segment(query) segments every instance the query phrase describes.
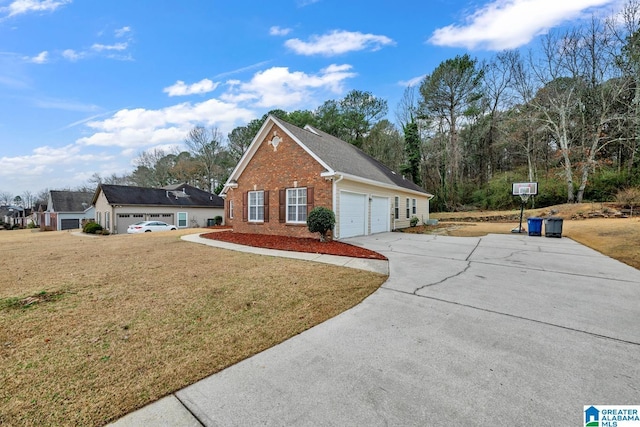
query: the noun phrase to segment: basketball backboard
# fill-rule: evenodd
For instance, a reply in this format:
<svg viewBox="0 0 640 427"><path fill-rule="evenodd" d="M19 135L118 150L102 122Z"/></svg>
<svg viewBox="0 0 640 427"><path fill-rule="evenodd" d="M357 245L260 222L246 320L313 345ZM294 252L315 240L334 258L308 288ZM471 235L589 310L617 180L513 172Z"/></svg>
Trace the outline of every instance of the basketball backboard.
<svg viewBox="0 0 640 427"><path fill-rule="evenodd" d="M521 183L512 183L512 195L518 196L529 195L527 196L537 195L538 189L537 182L525 182Z"/></svg>

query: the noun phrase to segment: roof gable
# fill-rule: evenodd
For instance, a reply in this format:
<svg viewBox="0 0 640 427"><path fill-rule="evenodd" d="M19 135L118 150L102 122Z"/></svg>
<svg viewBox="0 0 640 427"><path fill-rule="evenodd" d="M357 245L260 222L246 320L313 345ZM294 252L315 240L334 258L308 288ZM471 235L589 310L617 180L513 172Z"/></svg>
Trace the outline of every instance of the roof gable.
<svg viewBox="0 0 640 427"><path fill-rule="evenodd" d="M90 208L93 195L91 192L67 191L60 191L52 190L50 193L50 204L47 208L53 212L84 212L86 209Z"/></svg>
<svg viewBox="0 0 640 427"><path fill-rule="evenodd" d="M428 195L426 191L411 181L396 173L380 162L353 145L320 130L308 125L303 129L281 120L273 116L269 116L232 173L223 190L223 194L229 189L242 173L257 150L260 143L267 136L267 132L271 129L271 125L275 124L285 132L301 147L326 169L325 175L339 174L386 186L399 187Z"/></svg>
<svg viewBox="0 0 640 427"><path fill-rule="evenodd" d="M157 206L194 207L203 207L220 208L224 207L224 200L220 197L216 195L186 184L178 185L174 189L137 187L133 186L113 185L101 184L93 199L95 205L99 191L103 193L109 204L114 205L134 205Z"/></svg>

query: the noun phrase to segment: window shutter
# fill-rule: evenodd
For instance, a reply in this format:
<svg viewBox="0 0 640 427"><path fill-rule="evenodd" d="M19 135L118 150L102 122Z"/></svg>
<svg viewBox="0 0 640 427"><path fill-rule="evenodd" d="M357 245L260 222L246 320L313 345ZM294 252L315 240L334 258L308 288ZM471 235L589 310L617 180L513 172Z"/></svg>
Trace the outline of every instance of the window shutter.
<svg viewBox="0 0 640 427"><path fill-rule="evenodd" d="M248 192L243 192L242 195L242 221L247 223L248 219Z"/></svg>
<svg viewBox="0 0 640 427"><path fill-rule="evenodd" d="M279 192L279 222L282 223L286 222L286 189L280 189Z"/></svg>
<svg viewBox="0 0 640 427"><path fill-rule="evenodd" d="M270 191L266 190L264 192L264 222L269 222L269 192Z"/></svg>
<svg viewBox="0 0 640 427"><path fill-rule="evenodd" d="M307 187L307 215L313 210L314 206L314 187Z"/></svg>

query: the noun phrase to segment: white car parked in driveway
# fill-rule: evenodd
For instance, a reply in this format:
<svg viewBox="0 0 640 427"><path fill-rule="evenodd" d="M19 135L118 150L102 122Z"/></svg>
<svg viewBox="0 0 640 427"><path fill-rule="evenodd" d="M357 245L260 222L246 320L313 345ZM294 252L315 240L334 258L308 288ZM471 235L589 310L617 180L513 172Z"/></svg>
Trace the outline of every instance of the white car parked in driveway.
<svg viewBox="0 0 640 427"><path fill-rule="evenodd" d="M130 225L127 230L127 233L131 234L138 233L150 232L155 231L164 231L177 230L177 227L166 223L161 221L143 221Z"/></svg>

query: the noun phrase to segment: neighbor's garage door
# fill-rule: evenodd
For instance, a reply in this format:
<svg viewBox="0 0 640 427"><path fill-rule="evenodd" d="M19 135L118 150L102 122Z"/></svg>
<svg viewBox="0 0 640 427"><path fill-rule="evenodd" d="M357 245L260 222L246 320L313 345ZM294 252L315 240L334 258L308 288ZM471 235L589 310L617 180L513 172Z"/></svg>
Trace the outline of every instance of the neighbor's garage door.
<svg viewBox="0 0 640 427"><path fill-rule="evenodd" d="M342 238L364 235L366 234L365 228L366 222L366 204L367 198L366 194L353 193L347 192L340 192L340 202L339 237Z"/></svg>
<svg viewBox="0 0 640 427"><path fill-rule="evenodd" d="M126 234L128 226L133 224L137 222L144 221L145 219L143 214L118 214L117 217L117 230L116 230L118 234Z"/></svg>
<svg viewBox="0 0 640 427"><path fill-rule="evenodd" d="M62 219L61 222L61 230L65 230L76 229L80 228L80 220L78 219Z"/></svg>
<svg viewBox="0 0 640 427"><path fill-rule="evenodd" d="M379 197L373 196L371 203L371 233L378 233L390 231L389 230L390 213L389 206L389 198Z"/></svg>

